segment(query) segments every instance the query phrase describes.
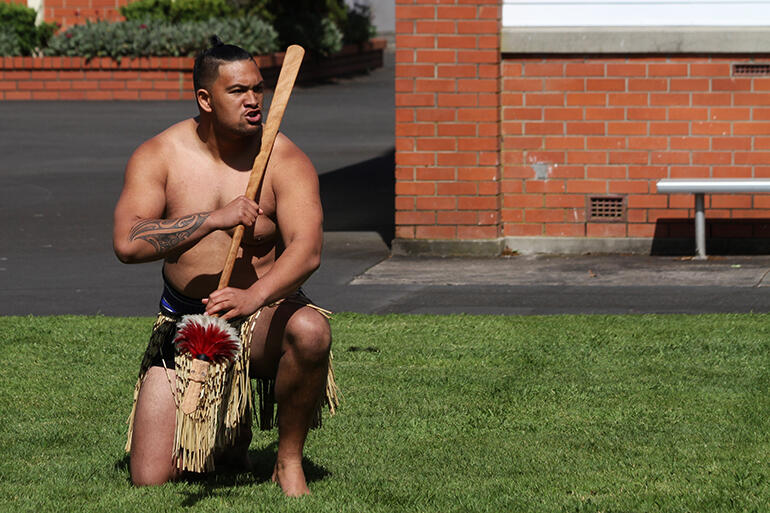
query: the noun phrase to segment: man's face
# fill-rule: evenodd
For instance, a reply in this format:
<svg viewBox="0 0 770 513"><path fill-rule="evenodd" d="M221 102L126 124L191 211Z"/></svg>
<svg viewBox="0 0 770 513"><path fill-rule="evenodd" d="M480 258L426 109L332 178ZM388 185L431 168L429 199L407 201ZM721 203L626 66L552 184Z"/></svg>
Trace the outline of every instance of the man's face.
<svg viewBox="0 0 770 513"><path fill-rule="evenodd" d="M218 76L212 85L210 91L210 101L215 120L220 127L244 136L253 135L260 131L262 122L263 91L264 83L260 72L256 64L251 59L222 63L218 69Z"/></svg>

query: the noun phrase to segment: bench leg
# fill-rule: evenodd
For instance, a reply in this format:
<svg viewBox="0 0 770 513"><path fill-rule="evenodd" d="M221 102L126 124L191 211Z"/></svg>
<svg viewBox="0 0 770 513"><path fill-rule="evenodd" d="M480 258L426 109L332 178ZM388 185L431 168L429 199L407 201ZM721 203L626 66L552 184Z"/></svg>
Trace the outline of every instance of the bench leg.
<svg viewBox="0 0 770 513"><path fill-rule="evenodd" d="M705 210L704 193L695 193L695 231L696 253L695 259L700 260L704 260L707 258L706 253L706 239Z"/></svg>

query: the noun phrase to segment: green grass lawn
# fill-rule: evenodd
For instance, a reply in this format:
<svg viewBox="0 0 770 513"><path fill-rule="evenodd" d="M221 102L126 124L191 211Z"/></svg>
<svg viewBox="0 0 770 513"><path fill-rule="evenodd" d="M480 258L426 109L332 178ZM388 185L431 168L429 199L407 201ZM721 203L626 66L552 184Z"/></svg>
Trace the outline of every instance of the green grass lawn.
<svg viewBox="0 0 770 513"><path fill-rule="evenodd" d="M687 512L770 511L770 315L493 317L489 316L375 316L340 314L332 319L336 371L344 396L341 411L308 437L305 463L313 496L288 501L269 480L275 453L275 432L256 433L250 452L256 467L254 474L226 475L141 489L131 487L123 445L133 386L152 321L146 318L67 317L0 317L0 511L210 511L405 512L522 511Z"/></svg>

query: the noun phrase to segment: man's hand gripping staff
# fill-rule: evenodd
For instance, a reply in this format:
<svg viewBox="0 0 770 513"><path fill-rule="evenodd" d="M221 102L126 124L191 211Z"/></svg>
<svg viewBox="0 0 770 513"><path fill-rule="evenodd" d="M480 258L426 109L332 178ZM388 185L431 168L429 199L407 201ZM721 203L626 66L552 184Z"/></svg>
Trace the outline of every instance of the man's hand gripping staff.
<svg viewBox="0 0 770 513"><path fill-rule="evenodd" d="M217 289L209 298L203 300L206 305L206 315L184 316L180 322L178 332L174 342L178 353L187 354L194 359L190 385L185 393L183 412L189 414L194 412L199 401L201 384L205 382L210 361L225 358L232 362L240 355L241 345L239 340L235 351L233 338L238 338L233 329L225 320L249 313L240 311L235 305L250 304L247 291L227 287L244 233L245 225L252 226L260 212L254 201L263 180L268 161L305 52L303 48L293 44L287 49L262 136L260 151L255 159L245 195L231 202L226 208L211 214L222 218L216 220L223 226L232 226L239 221L234 233ZM218 314L226 310L225 316L219 318ZM255 305L255 310L263 305Z"/></svg>

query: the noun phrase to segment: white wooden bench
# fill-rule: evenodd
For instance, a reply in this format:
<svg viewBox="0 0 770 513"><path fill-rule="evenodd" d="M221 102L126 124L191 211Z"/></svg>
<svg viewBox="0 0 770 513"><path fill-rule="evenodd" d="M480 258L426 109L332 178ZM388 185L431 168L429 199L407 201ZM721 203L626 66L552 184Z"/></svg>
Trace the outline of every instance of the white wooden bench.
<svg viewBox="0 0 770 513"><path fill-rule="evenodd" d="M691 193L695 195L695 225L696 259L706 259L706 241L704 195L715 193L749 193L770 192L770 179L662 179L657 182L657 192L662 193Z"/></svg>

